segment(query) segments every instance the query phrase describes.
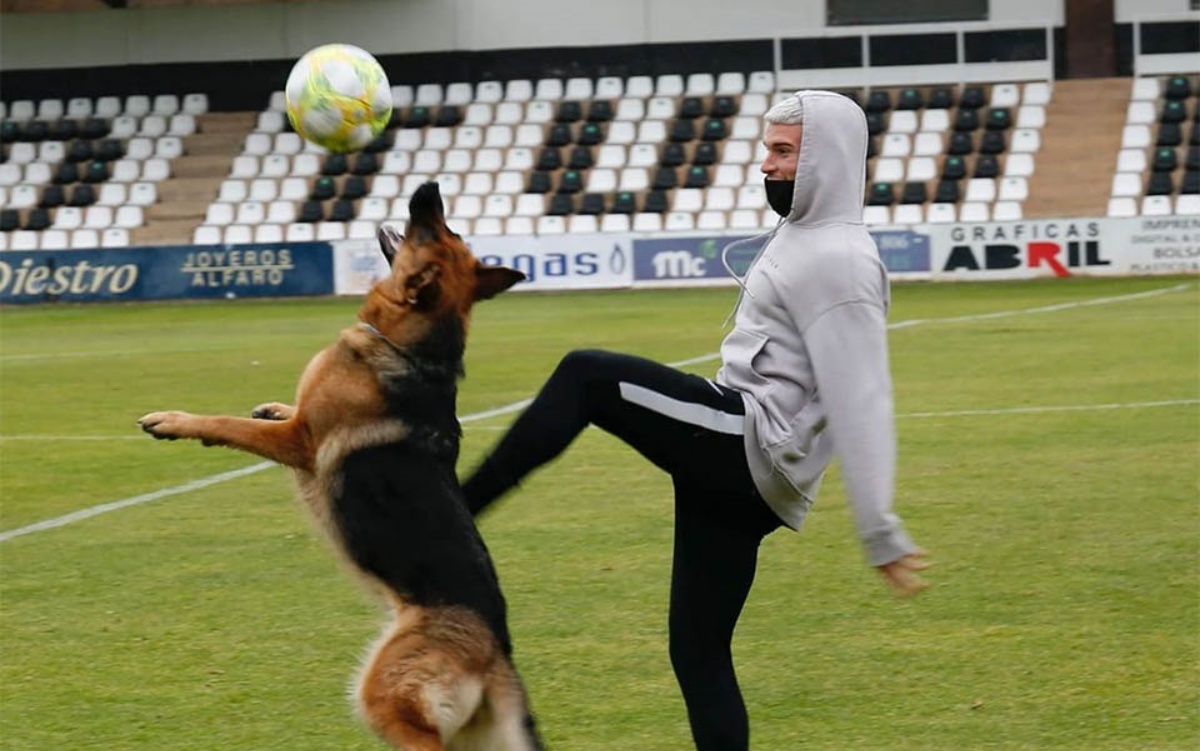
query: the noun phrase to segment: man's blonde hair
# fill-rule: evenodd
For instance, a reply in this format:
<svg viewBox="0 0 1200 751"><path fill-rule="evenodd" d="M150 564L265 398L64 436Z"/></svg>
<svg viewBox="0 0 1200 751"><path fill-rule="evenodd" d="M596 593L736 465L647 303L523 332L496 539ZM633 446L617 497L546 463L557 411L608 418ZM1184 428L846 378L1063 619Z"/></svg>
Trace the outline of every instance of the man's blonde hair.
<svg viewBox="0 0 1200 751"><path fill-rule="evenodd" d="M803 125L803 105L798 95L792 95L773 105L763 116L765 122L786 125Z"/></svg>

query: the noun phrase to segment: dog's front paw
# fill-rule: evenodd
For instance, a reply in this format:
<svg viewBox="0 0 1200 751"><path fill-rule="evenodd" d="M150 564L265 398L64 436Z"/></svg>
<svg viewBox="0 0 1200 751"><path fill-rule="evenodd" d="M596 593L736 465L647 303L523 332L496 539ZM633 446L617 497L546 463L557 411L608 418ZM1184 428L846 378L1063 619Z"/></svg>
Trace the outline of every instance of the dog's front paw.
<svg viewBox="0 0 1200 751"><path fill-rule="evenodd" d="M277 402L271 402L258 405L253 410L251 414L252 418L257 419L277 421L282 421L287 420L294 416L295 412L295 407Z"/></svg>
<svg viewBox="0 0 1200 751"><path fill-rule="evenodd" d="M189 437L187 430L187 422L192 417L188 413L176 411L167 411L150 413L137 420L143 431L158 439L172 440Z"/></svg>

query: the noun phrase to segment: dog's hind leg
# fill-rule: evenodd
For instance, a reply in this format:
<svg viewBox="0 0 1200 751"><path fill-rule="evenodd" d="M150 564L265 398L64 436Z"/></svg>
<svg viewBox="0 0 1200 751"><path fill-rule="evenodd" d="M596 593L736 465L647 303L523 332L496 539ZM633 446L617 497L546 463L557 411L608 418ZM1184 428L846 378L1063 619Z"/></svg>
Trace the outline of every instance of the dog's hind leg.
<svg viewBox="0 0 1200 751"><path fill-rule="evenodd" d="M482 748L510 751L544 751L544 746L536 727L522 683L511 663L505 661L493 671L485 689L485 697L492 714L489 742Z"/></svg>
<svg viewBox="0 0 1200 751"><path fill-rule="evenodd" d="M143 430L156 438L171 440L185 438L200 440L204 445L221 445L246 451L294 468L311 469L314 462L303 424L296 420L272 421L238 417L194 415L186 412L168 411L147 414L137 421Z"/></svg>

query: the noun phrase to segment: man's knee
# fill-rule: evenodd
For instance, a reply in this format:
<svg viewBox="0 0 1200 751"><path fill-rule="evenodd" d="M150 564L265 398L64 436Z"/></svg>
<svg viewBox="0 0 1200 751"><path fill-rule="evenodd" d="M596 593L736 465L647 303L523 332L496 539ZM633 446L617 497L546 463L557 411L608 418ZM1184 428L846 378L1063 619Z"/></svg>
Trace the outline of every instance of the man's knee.
<svg viewBox="0 0 1200 751"><path fill-rule="evenodd" d="M594 349L581 349L571 351L561 359L552 377L555 380L566 380L574 382L582 382L590 376L594 377L602 371L603 364L607 361L609 353Z"/></svg>

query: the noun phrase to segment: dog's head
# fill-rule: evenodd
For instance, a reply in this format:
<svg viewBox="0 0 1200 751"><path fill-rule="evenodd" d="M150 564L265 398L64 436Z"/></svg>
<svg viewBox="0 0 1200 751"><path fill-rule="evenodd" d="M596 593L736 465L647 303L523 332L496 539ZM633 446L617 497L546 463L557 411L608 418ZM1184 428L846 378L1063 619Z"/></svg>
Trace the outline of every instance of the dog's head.
<svg viewBox="0 0 1200 751"><path fill-rule="evenodd" d="M449 315L456 315L466 329L474 302L491 298L525 278L521 272L503 266L485 266L475 258L460 236L450 230L445 221L442 198L437 184L429 181L417 189L410 201L410 217L403 235L390 226L381 226L378 235L380 246L392 269L390 277L378 283L369 293L360 314L360 319L376 327L395 343L402 346L421 337L427 328L422 322L438 321Z"/></svg>

